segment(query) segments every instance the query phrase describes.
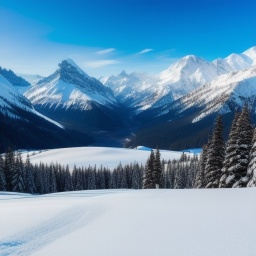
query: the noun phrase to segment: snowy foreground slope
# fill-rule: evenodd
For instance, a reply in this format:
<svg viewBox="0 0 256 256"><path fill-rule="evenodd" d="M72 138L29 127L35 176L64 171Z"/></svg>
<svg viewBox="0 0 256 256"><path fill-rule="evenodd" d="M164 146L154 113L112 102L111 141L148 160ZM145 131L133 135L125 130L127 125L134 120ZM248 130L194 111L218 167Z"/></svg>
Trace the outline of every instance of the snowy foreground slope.
<svg viewBox="0 0 256 256"><path fill-rule="evenodd" d="M41 162L49 164L54 163L58 163L64 166L68 164L72 169L76 164L76 167L85 167L92 166L96 165L98 167L102 166L107 167L111 169L115 168L120 162L123 164L129 164L135 161L139 163L145 164L150 154L149 151L134 149L119 148L103 147L75 147L73 148L67 148L53 149L41 152L30 156L31 163L36 164ZM160 150L161 158L166 160L179 159L183 152Z"/></svg>
<svg viewBox="0 0 256 256"><path fill-rule="evenodd" d="M50 255L61 256L65 255L116 256L172 255L179 256L243 256L255 255L256 247L256 206L255 202L256 189L242 189L175 190L100 190L50 194L42 196L33 196L9 193L0 193L0 231L0 255Z"/></svg>

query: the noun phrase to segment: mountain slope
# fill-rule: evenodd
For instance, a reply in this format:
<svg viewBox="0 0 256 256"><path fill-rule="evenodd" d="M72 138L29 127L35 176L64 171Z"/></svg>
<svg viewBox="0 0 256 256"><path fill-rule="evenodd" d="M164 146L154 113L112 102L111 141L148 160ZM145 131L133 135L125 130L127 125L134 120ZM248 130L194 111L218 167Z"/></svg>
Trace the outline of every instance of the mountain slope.
<svg viewBox="0 0 256 256"><path fill-rule="evenodd" d="M152 108L158 108L170 103L179 98L184 96L203 85L210 82L219 76L233 72L241 71L256 65L256 47L253 47L240 54L233 53L224 59L219 58L211 62L205 60L199 57L192 55L187 55L156 76L151 76L147 74L134 72L129 74L122 72L119 75L102 78L101 80L103 84L111 88L114 92L117 99L131 107L136 108L136 114Z"/></svg>
<svg viewBox="0 0 256 256"><path fill-rule="evenodd" d="M134 72L129 74L124 71L123 70L120 74L107 77L101 79L101 82L108 87L112 89L118 101L129 106L129 107L140 110L146 109L149 107L151 107L154 102L157 95L154 87L156 86L158 82L157 78L154 77L145 73Z"/></svg>
<svg viewBox="0 0 256 256"><path fill-rule="evenodd" d="M162 107L143 115L138 117L145 122L144 128L141 129L132 140L129 145L137 145L144 144L148 140L147 146L155 146L156 144L163 148L180 149L186 147L193 147L202 146L207 140L213 126L214 120L219 113L223 116L224 124L224 134L227 139L229 129L235 111L240 110L247 101L251 110L252 119L256 120L255 112L256 104L256 65L251 68L237 72L234 72L220 76L211 82L201 87L187 95L166 106Z"/></svg>
<svg viewBox="0 0 256 256"><path fill-rule="evenodd" d="M47 78L42 79L24 94L32 103L35 108L55 120L61 123L65 126L75 130L86 132L90 130L107 130L119 125L117 109L118 109L118 105L111 90L103 85L96 79L89 76L76 65L71 59L62 61L59 65L59 69Z"/></svg>
<svg viewBox="0 0 256 256"><path fill-rule="evenodd" d="M6 79L14 86L15 86L18 91L22 94L27 90L30 88L31 84L23 78L19 76L16 75L12 70L8 70L0 67L0 75L1 75Z"/></svg>
<svg viewBox="0 0 256 256"><path fill-rule="evenodd" d="M51 148L61 144L64 146L71 145L81 145L78 139L72 136L63 126L38 112L34 109L30 101L18 92L13 85L0 74L0 118L1 122L0 131L0 152L4 151L9 146L20 148ZM85 136L83 142L85 143L91 142L90 138Z"/></svg>
<svg viewBox="0 0 256 256"><path fill-rule="evenodd" d="M201 58L197 57L193 55L188 55L181 59L176 63L170 66L167 70L163 71L160 75L160 79L161 81L159 85L161 87L168 87L169 92L173 93L175 99L176 99L190 92L204 84L214 79L219 74L217 74L215 66L211 63Z"/></svg>

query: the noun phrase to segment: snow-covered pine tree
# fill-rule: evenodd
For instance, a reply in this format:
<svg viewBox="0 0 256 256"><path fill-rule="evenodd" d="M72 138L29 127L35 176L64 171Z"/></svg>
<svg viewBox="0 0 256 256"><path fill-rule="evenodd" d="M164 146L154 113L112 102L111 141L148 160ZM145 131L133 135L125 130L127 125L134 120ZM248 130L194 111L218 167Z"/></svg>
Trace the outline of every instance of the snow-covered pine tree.
<svg viewBox="0 0 256 256"><path fill-rule="evenodd" d="M73 191L72 177L70 172L69 170L69 166L67 165L65 169L65 173L64 184L64 191Z"/></svg>
<svg viewBox="0 0 256 256"><path fill-rule="evenodd" d="M4 168L4 172L6 180L6 191L12 191L12 179L14 174L15 166L15 156L14 152L10 147L7 151L7 153L5 155Z"/></svg>
<svg viewBox="0 0 256 256"><path fill-rule="evenodd" d="M92 190L96 189L96 165L94 168L90 167L89 166L88 179L88 190Z"/></svg>
<svg viewBox="0 0 256 256"><path fill-rule="evenodd" d="M82 189L82 181L79 169L75 166L74 167L72 174L73 187L75 191L83 190Z"/></svg>
<svg viewBox="0 0 256 256"><path fill-rule="evenodd" d="M199 166L199 170L197 171L195 181L194 188L205 188L207 184L206 185L205 176L205 168L207 160L207 152L209 144L204 144L202 150L200 157Z"/></svg>
<svg viewBox="0 0 256 256"><path fill-rule="evenodd" d="M153 150L152 150L148 159L146 165L144 173L143 182L143 189L151 189L156 188L155 184L154 169L155 156Z"/></svg>
<svg viewBox="0 0 256 256"><path fill-rule="evenodd" d="M153 172L153 176L155 180L155 188L157 188L157 190L160 186L162 175L162 166L161 162L159 149L157 148L155 155L154 165Z"/></svg>
<svg viewBox="0 0 256 256"><path fill-rule="evenodd" d="M247 183L247 187L256 187L256 129L254 129L254 133L252 141L252 147L250 153L250 157L249 164L247 170L247 174L245 178L244 179L244 183Z"/></svg>
<svg viewBox="0 0 256 256"><path fill-rule="evenodd" d="M252 144L253 130L252 124L251 124L249 111L247 106L246 104L243 108L238 120L237 131L238 136L237 139L237 148L236 150L237 162L233 169L233 173L234 177L232 181L230 182L233 184L232 187L244 187L247 185L244 181L244 177L246 176L247 169L249 162L249 156Z"/></svg>
<svg viewBox="0 0 256 256"><path fill-rule="evenodd" d="M141 187L142 182L142 178L141 169L138 163L136 161L133 165L132 174L132 181L131 188L134 189L140 189Z"/></svg>
<svg viewBox="0 0 256 256"><path fill-rule="evenodd" d="M53 193L57 192L57 187L55 174L53 165L51 165L49 169L49 193Z"/></svg>
<svg viewBox="0 0 256 256"><path fill-rule="evenodd" d="M0 155L0 191L6 191L6 180L4 172L4 161L2 155Z"/></svg>
<svg viewBox="0 0 256 256"><path fill-rule="evenodd" d="M223 166L224 154L225 150L225 146L223 138L223 127L222 120L221 116L218 116L216 120L216 121L211 142L208 148L207 153L207 159L205 169L205 180L206 188L218 188L221 175L221 170Z"/></svg>
<svg viewBox="0 0 256 256"><path fill-rule="evenodd" d="M24 191L24 183L23 179L24 175L24 165L21 158L21 154L22 153L18 152L15 161L15 165L13 174L11 184L12 182L12 191L17 192L23 193Z"/></svg>
<svg viewBox="0 0 256 256"><path fill-rule="evenodd" d="M23 192L30 193L35 193L36 189L34 178L33 168L30 162L29 155L27 155L27 156L24 168L24 181L25 191Z"/></svg>
<svg viewBox="0 0 256 256"><path fill-rule="evenodd" d="M183 153L180 159L177 163L176 168L176 174L174 184L174 189L184 189L186 186L186 181L185 164L185 154Z"/></svg>
<svg viewBox="0 0 256 256"><path fill-rule="evenodd" d="M222 173L222 175L220 179L220 183L219 187L225 188L232 187L233 173L233 169L237 162L237 158L236 154L237 146L238 131L237 129L238 121L240 114L241 113L236 112L233 120L231 128L229 133L229 137L225 148L225 156L223 164Z"/></svg>

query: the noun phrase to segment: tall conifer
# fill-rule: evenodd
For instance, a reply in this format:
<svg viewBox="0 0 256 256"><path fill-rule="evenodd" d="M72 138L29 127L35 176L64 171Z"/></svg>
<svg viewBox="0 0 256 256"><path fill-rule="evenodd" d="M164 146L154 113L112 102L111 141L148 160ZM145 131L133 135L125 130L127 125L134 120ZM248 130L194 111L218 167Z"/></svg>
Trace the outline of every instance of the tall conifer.
<svg viewBox="0 0 256 256"><path fill-rule="evenodd" d="M206 188L215 188L219 187L219 182L221 175L221 170L223 166L224 154L225 146L223 138L223 126L221 116L218 116L216 120L215 126L212 137L211 142L207 151L207 159L205 169L205 180Z"/></svg>

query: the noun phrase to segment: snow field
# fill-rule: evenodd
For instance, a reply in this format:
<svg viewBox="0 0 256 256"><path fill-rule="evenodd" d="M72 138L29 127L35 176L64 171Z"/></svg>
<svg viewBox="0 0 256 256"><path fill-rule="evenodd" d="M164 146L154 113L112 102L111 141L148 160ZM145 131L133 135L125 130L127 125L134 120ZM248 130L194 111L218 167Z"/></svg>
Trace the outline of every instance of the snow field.
<svg viewBox="0 0 256 256"><path fill-rule="evenodd" d="M21 195L15 198L11 195L0 195L0 203L1 207L0 216L1 220L0 227L0 255L84 255L97 256L101 255L116 256L146 255L213 256L229 256L254 255L256 248L256 224L255 220L256 208L255 202L256 189L245 189L157 190L112 190L80 191L28 197Z"/></svg>
<svg viewBox="0 0 256 256"><path fill-rule="evenodd" d="M82 167L95 166L100 167L101 165L108 168L113 169L121 162L123 165L132 163L135 161L141 164L145 164L150 154L150 151L141 150L135 149L117 148L105 147L78 147L74 148L64 148L47 150L40 153L37 152L36 154L30 153L30 159L33 164L42 162L43 163L51 164L56 162L64 166L68 164L71 169L76 165L76 167ZM169 160L175 159L179 159L183 152L161 150L161 159ZM24 152L23 159L26 155Z"/></svg>

